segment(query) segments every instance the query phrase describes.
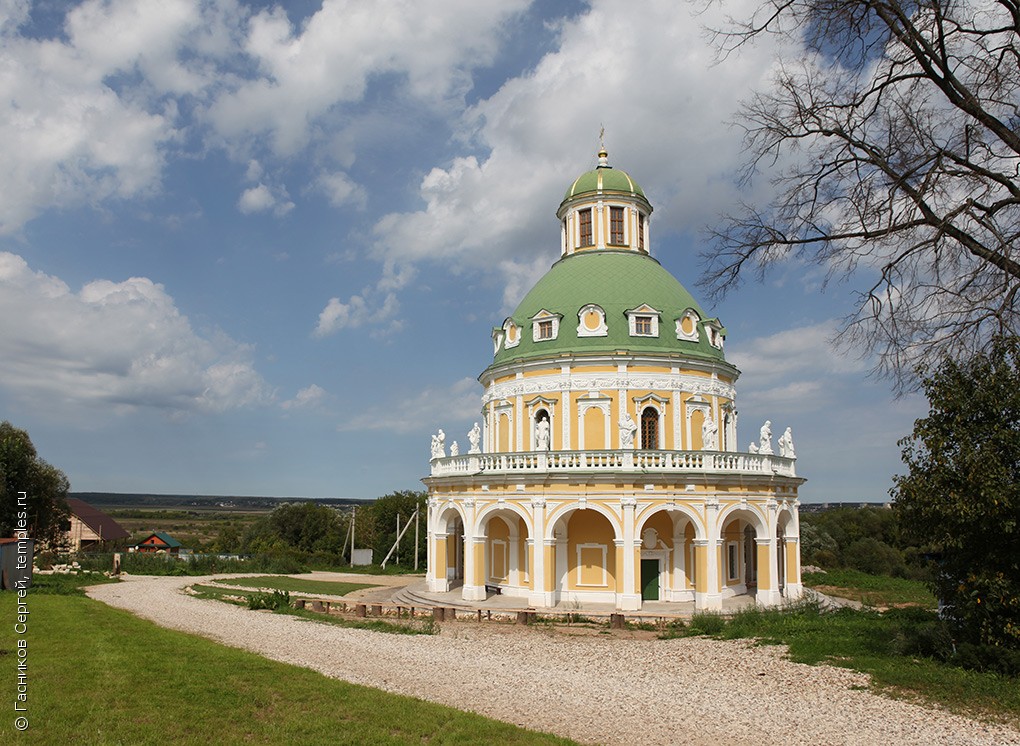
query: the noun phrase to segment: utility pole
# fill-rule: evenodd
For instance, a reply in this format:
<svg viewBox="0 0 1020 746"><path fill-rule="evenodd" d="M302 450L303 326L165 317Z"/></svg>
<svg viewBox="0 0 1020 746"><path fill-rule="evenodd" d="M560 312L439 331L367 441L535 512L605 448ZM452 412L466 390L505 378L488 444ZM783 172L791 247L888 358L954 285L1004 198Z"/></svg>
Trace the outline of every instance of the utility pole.
<svg viewBox="0 0 1020 746"><path fill-rule="evenodd" d="M400 563L399 557L400 545L401 532L400 531L400 516L399 511L396 516L396 530L397 534L396 545L396 552L394 560L395 564L399 565Z"/></svg>
<svg viewBox="0 0 1020 746"><path fill-rule="evenodd" d="M414 552L414 571L417 572L419 563L419 513L416 508L415 517L415 529Z"/></svg>
<svg viewBox="0 0 1020 746"><path fill-rule="evenodd" d="M350 566L353 567L354 565L355 530L356 506L352 507L351 528L350 526L351 534L351 551Z"/></svg>

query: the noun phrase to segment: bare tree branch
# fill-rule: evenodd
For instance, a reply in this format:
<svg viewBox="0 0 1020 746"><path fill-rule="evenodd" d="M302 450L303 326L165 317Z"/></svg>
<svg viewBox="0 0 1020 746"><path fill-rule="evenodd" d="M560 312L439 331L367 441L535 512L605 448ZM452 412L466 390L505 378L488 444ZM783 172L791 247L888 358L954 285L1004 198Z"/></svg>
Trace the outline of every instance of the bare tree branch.
<svg viewBox="0 0 1020 746"><path fill-rule="evenodd" d="M783 34L806 45L806 57L780 65L771 86L745 102L740 118L749 158L740 178L745 182L767 171L774 186L774 198L768 206L746 206L710 231L712 242L700 284L717 297L736 287L749 272L760 279L777 263L796 258L823 266L827 277L863 281L855 312L844 320L839 339L878 356L877 372L891 376L901 390L915 386L918 366L931 368L946 356L964 356L986 348L995 335L1020 333L1020 249L1020 4L1013 0L928 0L906 3L895 0L775 0L764 3L751 18L712 33L720 52L728 55L762 34Z"/></svg>

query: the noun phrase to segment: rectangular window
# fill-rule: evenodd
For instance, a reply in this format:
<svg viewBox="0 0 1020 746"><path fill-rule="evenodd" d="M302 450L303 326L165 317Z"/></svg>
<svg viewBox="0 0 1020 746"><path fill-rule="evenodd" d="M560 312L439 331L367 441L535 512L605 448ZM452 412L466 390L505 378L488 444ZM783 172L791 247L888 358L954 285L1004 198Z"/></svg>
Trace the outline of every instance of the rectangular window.
<svg viewBox="0 0 1020 746"><path fill-rule="evenodd" d="M610 207L610 243L616 245L623 245L625 241L624 238L624 207Z"/></svg>
<svg viewBox="0 0 1020 746"><path fill-rule="evenodd" d="M553 324L552 320L544 320L538 322L538 333L537 338L540 340L547 340L553 338Z"/></svg>
<svg viewBox="0 0 1020 746"><path fill-rule="evenodd" d="M592 229L592 216L590 208L578 212L579 217L580 237L579 246L589 246L594 245Z"/></svg>
<svg viewBox="0 0 1020 746"><path fill-rule="evenodd" d="M635 326L635 335L641 335L652 336L652 318L649 316L636 316L634 320Z"/></svg>
<svg viewBox="0 0 1020 746"><path fill-rule="evenodd" d="M738 546L736 542L732 542L727 545L728 553L727 561L728 569L728 580L734 581L739 579L738 552Z"/></svg>
<svg viewBox="0 0 1020 746"><path fill-rule="evenodd" d="M644 221L642 216L638 211L637 216L638 242L638 249L644 251L645 249L645 236Z"/></svg>

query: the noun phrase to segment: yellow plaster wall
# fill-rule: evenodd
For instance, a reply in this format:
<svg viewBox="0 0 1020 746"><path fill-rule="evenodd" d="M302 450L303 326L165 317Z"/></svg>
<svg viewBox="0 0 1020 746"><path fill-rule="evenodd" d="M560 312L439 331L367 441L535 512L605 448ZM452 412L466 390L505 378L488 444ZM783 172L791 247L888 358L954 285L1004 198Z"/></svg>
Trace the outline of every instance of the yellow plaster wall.
<svg viewBox="0 0 1020 746"><path fill-rule="evenodd" d="M695 410L691 415L691 444L688 450L703 450L702 427L704 423L704 413L700 410Z"/></svg>
<svg viewBox="0 0 1020 746"><path fill-rule="evenodd" d="M511 436L510 418L502 415L498 415L496 452L509 452L513 451L513 444Z"/></svg>
<svg viewBox="0 0 1020 746"><path fill-rule="evenodd" d="M571 589L586 588L594 591L601 587L607 590L615 589L617 585L616 575L617 555L614 543L615 535L609 522L605 517L593 510L577 510L570 517L567 528L567 566L568 570L567 587ZM606 578L605 585L601 585L601 570L598 571L598 588L588 585L578 586L577 545L580 544L602 544L606 549ZM595 553L591 551L586 557L582 555L582 560L593 557ZM601 563L601 551L597 556Z"/></svg>
<svg viewBox="0 0 1020 746"><path fill-rule="evenodd" d="M597 407L592 407L586 411L584 416L585 450L597 450L612 447L605 442L605 416L602 410Z"/></svg>

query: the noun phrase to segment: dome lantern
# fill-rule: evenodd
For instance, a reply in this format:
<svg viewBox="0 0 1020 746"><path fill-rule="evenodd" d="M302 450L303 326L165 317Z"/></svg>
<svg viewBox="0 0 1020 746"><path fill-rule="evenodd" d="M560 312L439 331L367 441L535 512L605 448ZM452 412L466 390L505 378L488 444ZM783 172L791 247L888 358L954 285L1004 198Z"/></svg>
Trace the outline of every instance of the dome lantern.
<svg viewBox="0 0 1020 746"><path fill-rule="evenodd" d="M569 187L556 214L561 222L561 252L563 256L586 251L610 249L649 253L648 223L652 208L640 186L624 171L610 166L607 152L604 147L599 150L597 167L579 176Z"/></svg>

